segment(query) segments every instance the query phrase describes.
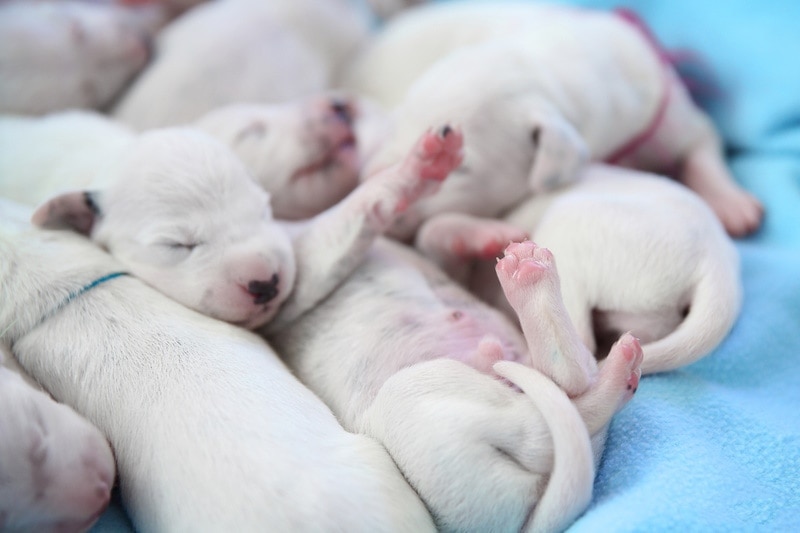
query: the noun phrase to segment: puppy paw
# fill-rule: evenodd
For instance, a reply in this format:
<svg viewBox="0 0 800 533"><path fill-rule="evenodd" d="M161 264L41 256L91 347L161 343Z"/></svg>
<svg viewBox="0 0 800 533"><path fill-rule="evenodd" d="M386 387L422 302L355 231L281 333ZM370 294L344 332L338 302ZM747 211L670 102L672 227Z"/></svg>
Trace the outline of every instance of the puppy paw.
<svg viewBox="0 0 800 533"><path fill-rule="evenodd" d="M723 225L728 234L734 237L743 237L752 233L759 229L764 215L764 208L760 201L748 192L737 187L715 195L704 197Z"/></svg>
<svg viewBox="0 0 800 533"><path fill-rule="evenodd" d="M435 193L449 174L460 165L463 159L463 136L460 131L449 126L444 126L436 132L429 131L422 135L403 161L382 171L366 181L364 185L371 184L376 187L382 187L372 211L381 225L391 222L407 211L411 205L421 198Z"/></svg>
<svg viewBox="0 0 800 533"><path fill-rule="evenodd" d="M524 303L520 300L526 299L531 286L537 285L544 280L550 280L558 284L558 280L552 253L546 248L539 246L532 241L527 240L522 242L513 242L506 247L503 258L499 259L496 268L498 278L506 290L506 294L511 304Z"/></svg>
<svg viewBox="0 0 800 533"><path fill-rule="evenodd" d="M629 333L625 333L614 345L600 369L599 380L599 386L607 387L609 391L617 391L618 400L615 409L617 410L627 403L637 391L641 375L641 366L643 358L643 352L639 340Z"/></svg>
<svg viewBox="0 0 800 533"><path fill-rule="evenodd" d="M639 340L629 333L625 333L612 348L609 354L600 367L599 374L589 390L574 399L575 405L586 423L590 433L594 434L609 423L614 414L622 408L634 395L638 389L641 376L641 366L643 355Z"/></svg>

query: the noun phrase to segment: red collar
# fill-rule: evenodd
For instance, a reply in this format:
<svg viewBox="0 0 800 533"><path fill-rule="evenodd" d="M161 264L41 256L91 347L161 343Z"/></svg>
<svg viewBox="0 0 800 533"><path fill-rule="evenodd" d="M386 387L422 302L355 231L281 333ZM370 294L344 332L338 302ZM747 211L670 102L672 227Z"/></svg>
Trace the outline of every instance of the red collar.
<svg viewBox="0 0 800 533"><path fill-rule="evenodd" d="M645 128L605 158L606 163L616 164L636 151L653 136L663 121L672 94L672 79L669 69L673 62L673 58L658 41L641 18L632 10L625 8L615 8L614 13L639 31L650 44L664 65L662 80L663 86L663 95L653 118Z"/></svg>

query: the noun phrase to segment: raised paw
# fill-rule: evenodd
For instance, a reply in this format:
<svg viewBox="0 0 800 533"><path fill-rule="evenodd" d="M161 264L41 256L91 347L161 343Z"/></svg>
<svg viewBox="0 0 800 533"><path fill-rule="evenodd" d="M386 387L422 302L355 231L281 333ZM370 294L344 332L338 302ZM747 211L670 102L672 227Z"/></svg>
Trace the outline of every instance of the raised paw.
<svg viewBox="0 0 800 533"><path fill-rule="evenodd" d="M424 179L442 181L456 168L460 165L463 159L462 149L463 145L463 134L459 131L446 124L436 132L428 131L418 141L412 156L418 158L417 164L419 168L419 174Z"/></svg>
<svg viewBox="0 0 800 533"><path fill-rule="evenodd" d="M554 260L551 252L546 248L539 246L532 241L528 240L520 242L513 242L506 247L503 258L499 259L496 268L499 278L503 281L513 280L522 284L531 284L551 274L555 274Z"/></svg>
<svg viewBox="0 0 800 533"><path fill-rule="evenodd" d="M398 165L382 171L383 175L396 178L400 188L399 195L395 202L395 208L392 216L400 215L408 210L409 206L421 198L435 193L439 188L446 177L461 164L463 157L462 149L463 143L463 136L460 131L449 126L444 126L437 132L429 131L422 135L404 161Z"/></svg>

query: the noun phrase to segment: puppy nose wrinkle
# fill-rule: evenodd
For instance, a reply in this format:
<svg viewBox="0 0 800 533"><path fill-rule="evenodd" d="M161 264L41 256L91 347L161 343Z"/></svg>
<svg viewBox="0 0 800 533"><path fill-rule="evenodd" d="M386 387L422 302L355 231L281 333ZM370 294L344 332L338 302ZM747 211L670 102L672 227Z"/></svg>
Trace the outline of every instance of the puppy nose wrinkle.
<svg viewBox="0 0 800 533"><path fill-rule="evenodd" d="M247 288L249 293L254 296L254 302L257 304L263 304L269 302L277 296L279 279L278 274L273 274L272 278L268 281L250 281Z"/></svg>

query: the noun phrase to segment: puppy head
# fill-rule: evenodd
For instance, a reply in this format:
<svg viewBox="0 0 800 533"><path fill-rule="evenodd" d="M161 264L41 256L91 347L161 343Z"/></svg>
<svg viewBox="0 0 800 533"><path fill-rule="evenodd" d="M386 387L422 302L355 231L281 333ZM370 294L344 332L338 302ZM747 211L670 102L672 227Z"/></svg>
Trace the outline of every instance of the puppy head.
<svg viewBox="0 0 800 533"><path fill-rule="evenodd" d="M288 234L272 217L269 195L258 186L236 156L222 144L202 133L187 129L175 128L152 131L142 135L119 162L113 187L101 192L73 192L56 197L39 207L33 216L33 222L44 227L68 227L89 236L124 264L131 273L177 301L204 314L249 328L258 327L272 318L293 287L295 275L295 261Z"/></svg>
<svg viewBox="0 0 800 533"><path fill-rule="evenodd" d="M508 60L514 51L505 46L481 45L463 49L438 62L413 84L402 103L392 116L392 126L385 140L364 166L363 178L368 179L378 171L399 161L422 131L436 124L448 123L460 126L464 134L464 162L445 183L438 193L415 204L391 231L395 237L409 237L422 221L440 212L453 211L482 216L498 216L531 194L571 181L588 156L586 145L574 128L541 93L537 85L524 75L526 66Z"/></svg>
<svg viewBox="0 0 800 533"><path fill-rule="evenodd" d="M247 105L239 104L218 109L202 117L195 125L224 142L241 158L263 188L271 194L275 216L280 219L293 220L309 218L338 202L357 185L359 168L355 134L353 128L356 112L354 104L343 97L323 96L279 105Z"/></svg>
<svg viewBox="0 0 800 533"><path fill-rule="evenodd" d="M20 376L0 365L0 479L0 530L9 531L86 531L97 519L108 504L115 475L115 465L112 452L107 442L100 432L66 405L57 403L44 393L34 389L25 383Z"/></svg>

